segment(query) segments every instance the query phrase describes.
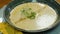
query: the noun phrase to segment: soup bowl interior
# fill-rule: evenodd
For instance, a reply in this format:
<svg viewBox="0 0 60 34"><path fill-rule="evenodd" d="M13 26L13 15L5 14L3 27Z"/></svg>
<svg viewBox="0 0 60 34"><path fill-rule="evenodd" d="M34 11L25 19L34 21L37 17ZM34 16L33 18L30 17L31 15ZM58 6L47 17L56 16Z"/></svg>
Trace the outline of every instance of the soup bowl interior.
<svg viewBox="0 0 60 34"><path fill-rule="evenodd" d="M46 0L48 1L40 0L35 1L29 0L17 0L13 1L7 5L7 6L4 13L4 17L7 22L13 27L18 30L28 32L40 32L45 31L52 28L52 27L56 26L57 23L58 25L60 18L59 17L60 13L59 10L60 12L59 7L60 5L58 4L54 1L50 1ZM56 19L55 23L54 23L50 26L47 27L47 28L35 30L27 30L20 28L17 27L10 21L9 16L10 18L10 13L12 10L13 9L17 6L25 3L31 3L29 2L34 3L40 3L45 4L49 6L54 9L57 15L57 19Z"/></svg>

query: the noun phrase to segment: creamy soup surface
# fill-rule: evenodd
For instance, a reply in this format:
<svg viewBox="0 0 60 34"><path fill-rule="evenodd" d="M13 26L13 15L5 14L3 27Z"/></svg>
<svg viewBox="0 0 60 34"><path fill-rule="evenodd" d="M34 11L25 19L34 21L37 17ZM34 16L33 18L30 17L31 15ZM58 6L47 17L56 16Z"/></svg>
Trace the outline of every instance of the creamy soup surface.
<svg viewBox="0 0 60 34"><path fill-rule="evenodd" d="M54 23L55 23L56 19L57 19L57 15L54 9L53 9L49 6L44 4L38 3L26 3L19 5L14 8L10 13L10 17L9 17L11 21L16 27L27 30L37 30L46 28L50 26Z"/></svg>

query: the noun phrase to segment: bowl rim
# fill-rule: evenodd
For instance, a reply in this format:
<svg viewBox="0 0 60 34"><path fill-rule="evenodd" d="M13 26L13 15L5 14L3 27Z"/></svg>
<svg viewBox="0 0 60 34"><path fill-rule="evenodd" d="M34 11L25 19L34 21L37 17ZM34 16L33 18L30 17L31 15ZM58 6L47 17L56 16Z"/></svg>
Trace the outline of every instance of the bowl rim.
<svg viewBox="0 0 60 34"><path fill-rule="evenodd" d="M5 13L4 11L3 17L4 15L4 18L8 23L9 24L16 29L21 31L30 32L40 32L48 30L54 27L58 24L60 20L59 15L58 16L57 20L55 21L57 22L48 27L44 29L38 30L29 30L29 31L19 28L15 26L10 22L9 21L5 15ZM7 7L6 6L5 12L6 10L7 9L9 8ZM8 7L10 5L10 3L7 5ZM13 3L12 1L11 3ZM52 6L51 8L53 8ZM58 8L54 8L56 9ZM58 10L54 10L56 11ZM45 4L45 3L44 2L44 4Z"/></svg>

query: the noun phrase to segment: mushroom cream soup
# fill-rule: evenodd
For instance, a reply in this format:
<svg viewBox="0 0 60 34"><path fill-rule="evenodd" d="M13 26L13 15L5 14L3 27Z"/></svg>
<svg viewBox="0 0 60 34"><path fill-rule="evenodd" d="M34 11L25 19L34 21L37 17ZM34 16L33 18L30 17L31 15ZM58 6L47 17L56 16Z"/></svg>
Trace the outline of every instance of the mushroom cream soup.
<svg viewBox="0 0 60 34"><path fill-rule="evenodd" d="M17 27L25 30L37 30L46 28L50 26L54 23L55 23L56 19L57 19L57 15L54 9L53 9L49 6L45 4L39 3L26 3L19 5L14 8L10 13L10 17L9 17L11 22Z"/></svg>

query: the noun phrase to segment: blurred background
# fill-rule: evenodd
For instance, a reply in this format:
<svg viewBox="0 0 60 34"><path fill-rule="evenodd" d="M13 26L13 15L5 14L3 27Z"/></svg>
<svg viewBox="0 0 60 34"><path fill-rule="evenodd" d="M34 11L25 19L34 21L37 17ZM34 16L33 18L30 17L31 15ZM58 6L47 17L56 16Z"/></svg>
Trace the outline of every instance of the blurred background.
<svg viewBox="0 0 60 34"><path fill-rule="evenodd" d="M11 2L11 1L15 1L13 0L0 0L0 8L1 8L5 5ZM56 2L60 4L60 0L55 0Z"/></svg>

